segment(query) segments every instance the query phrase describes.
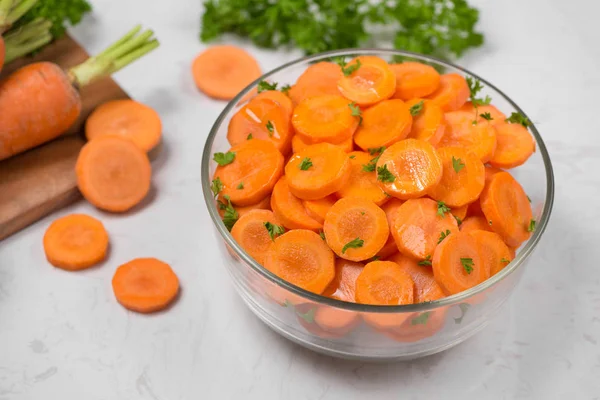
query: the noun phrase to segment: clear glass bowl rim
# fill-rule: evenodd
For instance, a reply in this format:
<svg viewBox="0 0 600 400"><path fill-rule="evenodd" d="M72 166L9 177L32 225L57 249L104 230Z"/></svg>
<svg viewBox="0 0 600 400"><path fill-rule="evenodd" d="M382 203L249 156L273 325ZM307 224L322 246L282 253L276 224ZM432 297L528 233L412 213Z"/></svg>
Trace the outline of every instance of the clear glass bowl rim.
<svg viewBox="0 0 600 400"><path fill-rule="evenodd" d="M260 275L275 284L295 294L317 303L356 312L387 313L422 312L458 304L494 286L521 267L534 250L547 226L550 217L554 199L554 177L550 158L545 145L536 127L531 123L530 130L535 137L537 149L543 158L547 182L545 202L541 217L536 223L536 230L525 246L511 263L500 272L480 284L460 293L430 302L416 304L391 306L362 304L341 301L309 292L280 278L260 265L239 246L221 221L210 187L211 183L210 174L211 150L219 128L233 108L261 81L276 73L293 66L324 60L333 57L363 55L404 56L429 62L456 69L479 80L486 86L496 91L519 112L527 117L526 113L512 100L494 85L472 72L453 63L433 57L411 52L391 49L355 48L324 52L291 61L264 74L249 85L228 103L215 122L207 138L203 152L201 164L201 179L204 198L212 221L226 244L232 248L239 257Z"/></svg>

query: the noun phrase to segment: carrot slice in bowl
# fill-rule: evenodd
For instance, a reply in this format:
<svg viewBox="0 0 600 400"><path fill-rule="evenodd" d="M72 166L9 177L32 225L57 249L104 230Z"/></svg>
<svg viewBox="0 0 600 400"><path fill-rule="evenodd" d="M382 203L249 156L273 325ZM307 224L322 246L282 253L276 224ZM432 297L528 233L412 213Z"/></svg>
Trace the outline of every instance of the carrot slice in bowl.
<svg viewBox="0 0 600 400"><path fill-rule="evenodd" d="M294 135L292 139L292 152L297 153L301 151L313 143L306 142L300 135ZM348 153L353 151L354 147L354 142L352 136L350 138L343 142L337 144L333 143L332 144L341 148L344 152Z"/></svg>
<svg viewBox="0 0 600 400"><path fill-rule="evenodd" d="M279 90L268 90L260 92L252 99L270 99L276 103L282 108L286 115L288 120L290 120L294 107L291 99Z"/></svg>
<svg viewBox="0 0 600 400"><path fill-rule="evenodd" d="M390 68L394 73L396 77L396 89L393 97L407 101L416 98L423 97L434 93L440 84L440 75L432 66L417 62L405 62L398 64L390 64Z"/></svg>
<svg viewBox="0 0 600 400"><path fill-rule="evenodd" d="M290 190L295 196L304 200L314 200L319 199L334 193L342 188L347 182L351 172L351 168L350 161L347 154L338 147L327 143L322 143L310 146L292 156L285 168L285 173Z"/></svg>
<svg viewBox="0 0 600 400"><path fill-rule="evenodd" d="M496 130L488 121L482 120L477 121L473 119L473 115L464 111L457 111L453 112L449 112L445 114L446 130L444 135L438 145L438 147L461 147L475 154L484 163L488 162L492 157L496 148Z"/></svg>
<svg viewBox="0 0 600 400"><path fill-rule="evenodd" d="M428 265L419 265L417 261L416 261L399 253L390 258L388 261L392 261L396 263L405 271L410 275L415 284L414 303L420 303L434 301L446 297L442 289L434 278L432 267Z"/></svg>
<svg viewBox="0 0 600 400"><path fill-rule="evenodd" d="M469 217L462 221L460 228L461 232L467 233L478 230L493 232L493 231L488 221L483 216L479 215L475 215Z"/></svg>
<svg viewBox="0 0 600 400"><path fill-rule="evenodd" d="M320 199L314 200L303 200L302 203L304 206L308 215L317 221L321 224L323 224L327 213L337 200L337 199L334 195L330 195Z"/></svg>
<svg viewBox="0 0 600 400"><path fill-rule="evenodd" d="M257 203L251 205L245 206L235 206L234 209L238 214L238 218L240 218L244 215L253 210L270 210L271 196L269 195ZM221 218L225 218L226 207L219 206L219 214ZM220 196L219 201L220 199L221 203L227 205L227 200Z"/></svg>
<svg viewBox="0 0 600 400"><path fill-rule="evenodd" d="M280 222L270 210L253 210L240 217L231 230L231 234L238 244L252 257L260 264L264 265L264 256L274 239L285 232L285 229Z"/></svg>
<svg viewBox="0 0 600 400"><path fill-rule="evenodd" d="M333 279L335 274L334 254L317 233L307 230L297 229L288 232L276 238L265 255L264 267L288 282L313 293L320 294L324 291Z"/></svg>
<svg viewBox="0 0 600 400"><path fill-rule="evenodd" d="M222 184L221 196L228 196L233 204L243 206L255 204L269 195L283 171L283 156L270 141L252 139L232 147L227 153L215 153L214 159L220 164L215 171L214 179L219 179Z"/></svg>
<svg viewBox="0 0 600 400"><path fill-rule="evenodd" d="M488 162L494 167L507 169L519 166L526 162L535 150L535 142L532 136L526 128L519 124L501 122L494 125L496 132L497 145L494 154Z"/></svg>
<svg viewBox="0 0 600 400"><path fill-rule="evenodd" d="M440 84L436 91L428 96L432 103L438 105L444 112L455 111L461 108L467 101L470 95L470 90L466 80L463 76L455 73L441 75Z"/></svg>
<svg viewBox="0 0 600 400"><path fill-rule="evenodd" d="M481 246L480 251L481 256L484 258L486 264L490 266L490 276L494 275L500 271L510 263L514 257L511 250L504 242L498 234L492 232L480 230L476 230L468 233L477 240Z"/></svg>
<svg viewBox="0 0 600 400"><path fill-rule="evenodd" d="M491 104L478 106L476 109L471 102L468 102L459 109L461 111L465 111L472 114L474 119L480 119L482 114L489 114L490 120L489 122L493 125L504 122L507 117L497 108Z"/></svg>
<svg viewBox="0 0 600 400"><path fill-rule="evenodd" d="M350 197L359 197L374 202L378 207L388 201L389 197L381 188L378 184L375 169L376 156L360 151L355 151L348 155L351 166L351 171L350 176L347 182L340 190L336 192L337 196L341 198Z"/></svg>
<svg viewBox="0 0 600 400"><path fill-rule="evenodd" d="M429 100L414 99L407 102L410 111L413 116L413 122L411 130L408 136L410 138L426 141L435 146L437 145L443 136L445 131L445 125L444 114L441 108L433 103Z"/></svg>
<svg viewBox="0 0 600 400"><path fill-rule="evenodd" d="M386 193L401 199L417 198L423 195L431 188L439 182L442 176L442 163L436 151L432 145L426 142L414 139L406 139L392 145L383 152L377 162L376 167L378 183Z"/></svg>
<svg viewBox="0 0 600 400"><path fill-rule="evenodd" d="M354 136L354 143L365 151L367 151L372 148L387 147L403 139L409 134L412 124L412 117L408 105L401 100L393 99L391 100L385 100L369 108L362 113L362 121Z"/></svg>
<svg viewBox="0 0 600 400"><path fill-rule="evenodd" d="M339 65L329 62L320 62L310 65L300 76L295 85L293 85L289 91L289 95L295 105L299 104L306 99L319 96L328 95L340 95L337 85L339 80L343 75Z"/></svg>
<svg viewBox="0 0 600 400"><path fill-rule="evenodd" d="M344 68L344 76L339 79L338 84L338 88L344 97L359 105L364 106L372 105L381 101L389 98L395 93L396 87L396 76L386 61L376 56L360 56L350 61Z"/></svg>
<svg viewBox="0 0 600 400"><path fill-rule="evenodd" d="M301 200L299 199L290 192L286 177L282 176L276 184L273 190L271 198L271 207L275 215L287 229L305 229L315 231L320 230L323 225L309 215Z"/></svg>
<svg viewBox="0 0 600 400"><path fill-rule="evenodd" d="M335 262L335 274L334 278L322 294L324 296L347 302L355 302L356 283L357 278L364 268L364 264L359 262L355 262L339 258L337 258Z"/></svg>
<svg viewBox="0 0 600 400"><path fill-rule="evenodd" d="M46 257L49 262L56 267L70 271L76 271L91 267L105 259L109 241L108 235L102 223L98 220L90 216L82 214L71 214L55 220L44 233L43 244Z"/></svg>
<svg viewBox="0 0 600 400"><path fill-rule="evenodd" d="M360 261L369 259L377 254L387 241L389 234L389 229L385 212L371 201L360 198L347 198L339 199L327 214L323 227L327 243L334 252L341 258L353 261Z"/></svg>

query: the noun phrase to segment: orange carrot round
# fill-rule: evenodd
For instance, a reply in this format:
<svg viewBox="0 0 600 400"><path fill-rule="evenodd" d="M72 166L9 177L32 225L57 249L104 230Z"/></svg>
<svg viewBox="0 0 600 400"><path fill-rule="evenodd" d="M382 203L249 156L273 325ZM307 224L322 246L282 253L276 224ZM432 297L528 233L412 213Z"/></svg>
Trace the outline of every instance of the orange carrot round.
<svg viewBox="0 0 600 400"><path fill-rule="evenodd" d="M175 299L179 291L179 280L169 265L155 258L137 258L118 267L112 279L112 285L115 296L118 302L127 309L133 311L141 313L150 313L162 310L168 307Z"/></svg>
<svg viewBox="0 0 600 400"><path fill-rule="evenodd" d="M322 294L324 296L347 302L355 302L355 296L356 280L364 268L364 264L339 258L335 262L335 274L334 278Z"/></svg>
<svg viewBox="0 0 600 400"><path fill-rule="evenodd" d="M292 152L297 153L301 151L312 144L307 142L303 140L301 136L295 134L292 139ZM336 146L341 148L344 152L348 153L354 150L354 142L352 136L350 138L343 142L336 144L331 143Z"/></svg>
<svg viewBox="0 0 600 400"><path fill-rule="evenodd" d="M400 207L404 202L404 201L396 198L392 198L382 206L382 210L386 213L386 216L390 230L392 230L395 224L395 220L396 214ZM390 234L384 246L376 255L381 259L386 259L398 252L398 248L392 234Z"/></svg>
<svg viewBox="0 0 600 400"><path fill-rule="evenodd" d="M85 127L85 134L87 139L91 140L97 137L109 134L119 135L134 142L138 147L147 152L153 149L160 141L162 130L161 120L157 112L151 108L143 104L129 99L124 100L115 100L104 103L95 109L87 119Z"/></svg>
<svg viewBox="0 0 600 400"><path fill-rule="evenodd" d="M490 123L493 125L504 122L507 117L497 108L491 104L478 106L477 109L473 106L471 102L467 102L458 110L465 111L469 113L478 119L480 119L482 114L489 114L491 118Z"/></svg>
<svg viewBox="0 0 600 400"><path fill-rule="evenodd" d="M360 198L347 197L338 201L327 213L323 227L327 243L330 247L339 257L353 261L359 261L366 260L376 255L382 248L388 239L389 229L385 212L371 201Z"/></svg>
<svg viewBox="0 0 600 400"><path fill-rule="evenodd" d="M238 214L239 219L244 215L253 210L270 210L271 196L269 195L257 203L246 206L235 206L234 208ZM222 219L225 215L225 209L219 207L219 214ZM225 204L227 203L227 200L220 196L219 200Z"/></svg>
<svg viewBox="0 0 600 400"><path fill-rule="evenodd" d="M338 81L343 75L339 65L329 62L319 62L308 67L298 79L295 85L293 85L289 91L289 96L296 106L306 99L319 96L328 95L340 95L337 85Z"/></svg>
<svg viewBox="0 0 600 400"><path fill-rule="evenodd" d="M493 276L510 263L514 257L511 252L511 251L498 234L491 232L480 230L470 231L469 234L476 239L480 246L480 254L484 260L485 264L490 266L490 276Z"/></svg>
<svg viewBox="0 0 600 400"><path fill-rule="evenodd" d="M225 165L218 165L213 178L219 178L223 187L220 195L228 196L233 204L243 206L252 205L267 197L282 174L283 170L283 157L271 142L256 139L252 139L232 147L226 154L233 154L233 161Z"/></svg>
<svg viewBox="0 0 600 400"><path fill-rule="evenodd" d="M71 271L86 269L97 264L105 258L109 241L108 235L102 223L98 220L90 216L82 214L72 214L57 219L49 226L44 235L43 244L46 257L51 264L59 268Z"/></svg>
<svg viewBox="0 0 600 400"><path fill-rule="evenodd" d="M351 197L357 197L369 200L380 206L387 202L389 197L381 188L378 184L375 169L375 164L372 160L377 156L356 150L348 155L351 166L351 171L350 176L346 184L336 193L340 198Z"/></svg>
<svg viewBox="0 0 600 400"><path fill-rule="evenodd" d="M274 187L271 198L271 207L275 215L287 229L304 229L316 231L322 229L322 223L320 223L309 215L301 200L296 197L290 192L286 177L282 176Z"/></svg>
<svg viewBox="0 0 600 400"><path fill-rule="evenodd" d="M371 107L362 113L362 122L354 136L354 143L366 151L371 148L387 147L403 139L409 134L412 124L412 117L410 113L409 108L402 100L393 99L391 100L385 100Z"/></svg>
<svg viewBox="0 0 600 400"><path fill-rule="evenodd" d="M459 224L466 218L467 212L468 210L469 204L459 207L455 207L451 209L451 212Z"/></svg>
<svg viewBox="0 0 600 400"><path fill-rule="evenodd" d="M441 288L435 280L431 266L425 265L420 265L414 260L399 253L390 258L389 261L395 262L397 264L406 272L410 275L415 284L414 303L420 303L433 301L445 297L444 293Z"/></svg>
<svg viewBox="0 0 600 400"><path fill-rule="evenodd" d="M469 87L464 77L455 73L452 73L441 75L440 84L436 91L426 97L431 98L432 103L437 105L445 112L458 110L466 103L470 95Z"/></svg>
<svg viewBox="0 0 600 400"><path fill-rule="evenodd" d="M426 142L414 139L406 139L392 145L383 152L377 162L376 169L378 183L386 193L401 199L406 199L420 197L440 181L442 174L442 163L433 146Z"/></svg>
<svg viewBox="0 0 600 400"><path fill-rule="evenodd" d="M432 94L437 89L440 84L440 75L434 68L428 65L417 62L406 62L398 64L391 64L390 67L396 77L396 89L393 97L407 101L412 99L426 96Z"/></svg>
<svg viewBox="0 0 600 400"><path fill-rule="evenodd" d="M396 76L385 60L375 56L361 56L352 60L346 65L346 69L354 69L354 71L347 75L340 78L338 82L338 88L344 97L357 104L363 106L368 106L389 98L395 93L396 87Z"/></svg>
<svg viewBox="0 0 600 400"><path fill-rule="evenodd" d="M273 101L279 105L285 113L287 120L290 120L294 107L291 99L279 90L267 90L257 94L253 99L269 99Z"/></svg>
<svg viewBox="0 0 600 400"><path fill-rule="evenodd" d="M265 253L269 248L274 239L285 231L280 222L270 210L253 210L240 217L231 230L231 234L238 244L253 258L263 266Z"/></svg>
<svg viewBox="0 0 600 400"><path fill-rule="evenodd" d="M446 131L437 147L462 147L478 156L483 163L488 162L492 157L496 148L496 130L488 121L482 120L473 125L473 115L464 111L457 111L445 113Z"/></svg>
<svg viewBox="0 0 600 400"><path fill-rule="evenodd" d="M320 199L314 200L303 200L302 203L308 215L312 218L317 221L322 225L324 222L326 215L330 209L335 203L337 199L334 195L330 195Z"/></svg>
<svg viewBox="0 0 600 400"><path fill-rule="evenodd" d="M264 267L283 279L301 288L314 293L321 294L327 287L333 279L335 274L334 255L318 234L307 230L297 229L288 232L276 238L265 255Z"/></svg>
<svg viewBox="0 0 600 400"><path fill-rule="evenodd" d="M429 100L424 100L416 98L407 102L407 106L414 110L413 122L411 130L408 136L410 138L426 141L435 146L436 146L444 135L445 129L444 113L440 107L434 104ZM422 104L420 111L412 107L418 107Z"/></svg>
<svg viewBox="0 0 600 400"><path fill-rule="evenodd" d="M106 135L89 142L82 148L77 159L75 169L78 187L85 199L98 208L108 211L117 212L127 211L142 201L150 189L151 175L151 165L146 153L131 141L118 136Z"/></svg>
<svg viewBox="0 0 600 400"><path fill-rule="evenodd" d="M513 168L524 164L535 150L535 142L532 136L527 129L520 124L511 124L502 122L494 125L496 132L497 145L494 153L489 162L492 166L500 168Z"/></svg>
<svg viewBox="0 0 600 400"><path fill-rule="evenodd" d="M467 233L478 230L488 231L492 232L493 231L490 225L488 220L484 217L480 215L473 215L475 216L470 216L462 221L460 228L461 232Z"/></svg>
<svg viewBox="0 0 600 400"><path fill-rule="evenodd" d="M361 304L382 305L399 305L412 304L414 301L414 283L410 275L394 262L388 261L374 261L365 265L364 269L359 275L356 281L356 301Z"/></svg>
<svg viewBox="0 0 600 400"><path fill-rule="evenodd" d="M285 168L285 173L290 190L295 196L305 200L314 200L322 198L331 194L341 189L346 183L350 176L351 170L350 162L347 154L338 147L327 143L322 143L310 146L292 156Z"/></svg>
<svg viewBox="0 0 600 400"><path fill-rule="evenodd" d="M194 60L192 66L192 74L197 87L203 92L209 96L217 99L228 100L232 99L243 89L248 85L261 76L261 70L255 58L239 47L227 45L210 47L198 55Z"/></svg>

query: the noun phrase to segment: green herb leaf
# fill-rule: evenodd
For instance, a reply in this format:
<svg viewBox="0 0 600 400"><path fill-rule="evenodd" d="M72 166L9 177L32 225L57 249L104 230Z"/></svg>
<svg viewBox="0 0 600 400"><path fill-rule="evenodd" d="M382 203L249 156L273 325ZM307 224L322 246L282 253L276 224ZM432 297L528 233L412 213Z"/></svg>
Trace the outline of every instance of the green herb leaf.
<svg viewBox="0 0 600 400"><path fill-rule="evenodd" d="M229 164L233 162L235 159L235 153L233 152L221 153L223 152L216 152L218 153L214 153L213 160L219 164L220 166L224 166Z"/></svg>
<svg viewBox="0 0 600 400"><path fill-rule="evenodd" d="M421 314L411 320L411 324L412 326L422 324L420 325L425 325L427 322L431 313L431 312L428 311Z"/></svg>
<svg viewBox="0 0 600 400"><path fill-rule="evenodd" d="M266 125L266 127L269 132L269 137L273 136L274 128L274 127L271 121L269 119Z"/></svg>
<svg viewBox="0 0 600 400"><path fill-rule="evenodd" d="M531 219L527 228L527 231L530 232L534 232L536 228L536 220L532 219Z"/></svg>
<svg viewBox="0 0 600 400"><path fill-rule="evenodd" d="M452 232L449 230L444 231L446 232L442 231L440 234L440 236L438 240L437 244L439 244Z"/></svg>
<svg viewBox="0 0 600 400"><path fill-rule="evenodd" d="M364 240L363 240L358 237L356 239L352 240L344 245L342 249L342 254L345 254L346 250L350 248L359 248L363 247L364 243Z"/></svg>
<svg viewBox="0 0 600 400"><path fill-rule="evenodd" d="M247 140L249 140L253 139L253 137L252 133L249 133L247 137Z"/></svg>
<svg viewBox="0 0 600 400"><path fill-rule="evenodd" d="M281 235L285 233L285 229L283 226L277 225L267 221L263 223L263 224L267 230L269 235L272 241L273 240L274 242L275 237Z"/></svg>
<svg viewBox="0 0 600 400"><path fill-rule="evenodd" d="M350 159L354 159L355 157L355 155L350 155L349 157Z"/></svg>
<svg viewBox="0 0 600 400"><path fill-rule="evenodd" d="M346 77L349 76L356 71L361 67L361 63L360 59L357 59L355 63L351 65L347 65L341 66L342 72Z"/></svg>
<svg viewBox="0 0 600 400"><path fill-rule="evenodd" d="M369 258L369 262L371 262L375 261L380 260L380 256L377 255L373 256L370 260Z"/></svg>
<svg viewBox="0 0 600 400"><path fill-rule="evenodd" d="M322 230L319 234L323 241L327 240L326 239L325 235L323 231Z"/></svg>
<svg viewBox="0 0 600 400"><path fill-rule="evenodd" d="M38 18L43 18L53 23L49 31L55 40L64 35L67 26L75 26L82 20L83 16L92 10L90 3L85 0L43 0L36 3L15 25L15 29ZM20 2L14 2L17 4Z"/></svg>
<svg viewBox="0 0 600 400"><path fill-rule="evenodd" d="M528 118L527 118L522 114L517 112L513 112L509 117L504 120L507 122L512 123L516 123L520 124L524 127L526 128L530 126L532 124L531 123Z"/></svg>
<svg viewBox="0 0 600 400"><path fill-rule="evenodd" d="M310 158L306 157L301 161L301 164L299 165L299 169L305 171L309 169L309 168L313 166L313 164Z"/></svg>
<svg viewBox="0 0 600 400"><path fill-rule="evenodd" d="M528 195L526 196L530 204L532 202L530 197Z"/></svg>
<svg viewBox="0 0 600 400"><path fill-rule="evenodd" d="M428 255L425 259L419 262L418 261L418 265L423 266L431 266L432 264L431 259L431 255Z"/></svg>
<svg viewBox="0 0 600 400"><path fill-rule="evenodd" d="M308 323L312 323L314 322L315 310L316 309L312 308L307 312L305 313L301 313L297 311L296 310L296 314Z"/></svg>
<svg viewBox="0 0 600 400"><path fill-rule="evenodd" d="M480 117L488 121L492 121L493 119L493 118L489 112L485 112L487 113L482 113L481 112Z"/></svg>
<svg viewBox="0 0 600 400"><path fill-rule="evenodd" d="M351 115L359 118L359 125L362 124L363 119L362 115L362 111L358 105L355 105L357 104L353 102L348 104L351 110Z"/></svg>
<svg viewBox="0 0 600 400"><path fill-rule="evenodd" d="M423 100L422 100L410 107L410 114L414 117L418 116L421 112L423 108L424 102Z"/></svg>
<svg viewBox="0 0 600 400"><path fill-rule="evenodd" d="M223 187L222 180L221 182L220 177L216 177L218 178L213 179L211 185L211 190L215 198L216 198L221 191L222 191Z"/></svg>
<svg viewBox="0 0 600 400"><path fill-rule="evenodd" d="M220 202L220 208L225 211L224 213L223 220L224 224L230 232L233 226L237 222L239 215L237 211L233 207L231 203L229 195L225 195L223 199L227 200L227 204Z"/></svg>
<svg viewBox="0 0 600 400"><path fill-rule="evenodd" d="M456 173L460 172L465 166L465 165L460 158L456 159L453 155L452 158L452 166Z"/></svg>
<svg viewBox="0 0 600 400"><path fill-rule="evenodd" d="M452 216L454 217L456 221L458 226L460 226L461 225L463 221L458 217L455 215Z"/></svg>
<svg viewBox="0 0 600 400"><path fill-rule="evenodd" d="M382 147L373 148L369 148L368 151L370 155L380 154L384 152L386 148L385 146L380 146Z"/></svg>
<svg viewBox="0 0 600 400"><path fill-rule="evenodd" d="M483 85L481 83L479 79L474 78L470 76L468 76L465 78L469 88L470 94L470 98L471 100L477 97L478 93L483 89Z"/></svg>
<svg viewBox="0 0 600 400"><path fill-rule="evenodd" d="M483 99L477 98L471 99L472 104L477 108L478 107L488 105L491 103L491 97L486 95L487 96Z"/></svg>
<svg viewBox="0 0 600 400"><path fill-rule="evenodd" d="M237 187L238 190L240 190L244 189L244 185L243 182L240 182Z"/></svg>
<svg viewBox="0 0 600 400"><path fill-rule="evenodd" d="M502 258L501 261L502 263L506 263L506 264L510 263L510 260L506 259L507 258Z"/></svg>
<svg viewBox="0 0 600 400"><path fill-rule="evenodd" d="M257 89L258 93L260 93L264 91L275 90L277 90L278 83L274 82L275 83L270 83L266 81L262 80L258 82Z"/></svg>
<svg viewBox="0 0 600 400"><path fill-rule="evenodd" d="M472 258L460 258L460 261L464 269L467 274L471 274L472 273L474 264Z"/></svg>
<svg viewBox="0 0 600 400"><path fill-rule="evenodd" d="M386 164L382 165L384 166L377 167L377 180L384 182L394 182L396 178L395 177L387 168Z"/></svg>
<svg viewBox="0 0 600 400"><path fill-rule="evenodd" d="M330 60L333 62L337 64L342 68L343 68L347 65L347 61L346 63L345 58L340 56L341 57L334 57Z"/></svg>
<svg viewBox="0 0 600 400"><path fill-rule="evenodd" d="M437 215L441 217L444 217L444 214L450 212L451 212L451 208L445 205L447 204L443 203L445 202L439 201L437 203Z"/></svg>
<svg viewBox="0 0 600 400"><path fill-rule="evenodd" d="M280 90L283 93L287 95L288 95L289 91L291 88L292 87L288 84L287 84L283 86L282 86Z"/></svg>

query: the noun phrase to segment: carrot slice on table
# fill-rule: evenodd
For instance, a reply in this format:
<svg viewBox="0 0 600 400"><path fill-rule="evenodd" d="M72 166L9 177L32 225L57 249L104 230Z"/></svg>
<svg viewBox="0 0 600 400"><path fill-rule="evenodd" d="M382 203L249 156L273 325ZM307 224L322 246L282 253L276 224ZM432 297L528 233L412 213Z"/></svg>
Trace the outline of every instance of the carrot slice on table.
<svg viewBox="0 0 600 400"><path fill-rule="evenodd" d="M492 157L496 148L496 130L488 121L482 120L473 125L473 115L464 111L457 111L445 113L446 131L437 147L462 147L478 156L483 163L488 162Z"/></svg>
<svg viewBox="0 0 600 400"><path fill-rule="evenodd" d="M377 254L383 247L389 237L389 229L385 212L371 201L361 198L354 198L348 197L339 200L327 213L323 227L327 243L334 252L341 258L353 261L360 261L369 259Z"/></svg>
<svg viewBox="0 0 600 400"><path fill-rule="evenodd" d="M479 243L474 237L469 234L461 232L457 232L449 236L440 243L435 250L432 261L432 266L435 279L445 292L451 295L461 292L479 284L490 277L490 266L487 262L487 259L482 256Z"/></svg>
<svg viewBox="0 0 600 400"><path fill-rule="evenodd" d="M414 260L399 253L387 260L396 263L405 271L410 275L415 284L414 303L420 303L433 301L445 297L444 293L434 277L431 266L425 265L420 265Z"/></svg>
<svg viewBox="0 0 600 400"><path fill-rule="evenodd" d="M367 151L372 148L387 147L403 139L409 134L412 124L412 117L408 105L401 100L393 99L391 100L385 100L369 108L361 114L363 119L354 136L354 143L365 151Z"/></svg>
<svg viewBox="0 0 600 400"><path fill-rule="evenodd" d="M203 92L209 96L218 99L229 100L233 98L243 89L248 85L261 76L261 70L255 58L239 47L225 45L211 47L198 55L194 60L192 66L192 74L197 87Z"/></svg>
<svg viewBox="0 0 600 400"><path fill-rule="evenodd" d="M494 125L496 130L497 145L494 154L489 162L492 166L500 168L513 168L521 165L525 163L535 150L535 142L532 136L526 128L519 124L501 122Z"/></svg>
<svg viewBox="0 0 600 400"><path fill-rule="evenodd" d="M294 107L291 99L279 90L267 90L257 94L253 99L270 99L276 103L285 111L285 115L287 115L287 119L290 120Z"/></svg>
<svg viewBox="0 0 600 400"><path fill-rule="evenodd" d="M342 143L351 138L358 126L359 120L353 113L348 100L339 95L326 95L306 99L295 108L292 118L292 123L296 133L305 142L314 144L324 142L335 144Z"/></svg>
<svg viewBox="0 0 600 400"><path fill-rule="evenodd" d="M492 232L493 231L490 225L488 220L486 220L484 216L480 215L473 215L463 220L460 226L460 231L463 232L468 233L473 231L480 230Z"/></svg>
<svg viewBox="0 0 600 400"><path fill-rule="evenodd" d="M125 100L115 100L104 103L95 109L88 118L86 122L85 129L86 139L91 140L99 136L110 134L120 135L132 141L143 150L148 152L154 148L160 141L162 130L161 120L157 112L151 108L141 103L129 99Z"/></svg>
<svg viewBox="0 0 600 400"><path fill-rule="evenodd" d="M334 278L335 272L334 255L319 235L312 231L297 229L288 232L276 238L265 255L264 267L283 279L299 287L311 292L319 294L323 292Z"/></svg>
<svg viewBox="0 0 600 400"><path fill-rule="evenodd" d="M417 62L406 62L398 64L391 64L390 68L394 73L396 77L396 89L393 97L407 101L411 99L422 97L432 94L437 89L440 84L440 74L431 66Z"/></svg>
<svg viewBox="0 0 600 400"><path fill-rule="evenodd" d="M464 77L455 73L452 73L441 75L440 84L436 91L426 97L431 98L432 103L438 105L444 112L454 111L460 109L467 101L470 95L469 87Z"/></svg>
<svg viewBox="0 0 600 400"><path fill-rule="evenodd" d="M391 232L401 253L416 260L430 260L436 247L439 243L445 241L447 236L451 236L459 231L456 220L450 213L448 208L428 198L422 198L408 200L399 207L394 218L394 225L391 229Z"/></svg>
<svg viewBox="0 0 600 400"><path fill-rule="evenodd" d="M252 257L263 266L265 253L269 248L274 239L285 231L280 222L270 210L253 210L240 217L231 230L231 234L238 244Z"/></svg>
<svg viewBox="0 0 600 400"><path fill-rule="evenodd" d="M226 154L233 155L233 161L227 164L217 166L213 179L220 179L222 186L221 196L228 196L233 204L241 206L246 206L258 203L270 193L283 172L283 156L271 142L256 139L252 139L232 147Z"/></svg>
<svg viewBox="0 0 600 400"><path fill-rule="evenodd" d="M337 199L334 195L330 195L320 199L314 200L303 200L302 203L304 206L308 215L312 218L317 221L321 224L323 224L327 213L337 200Z"/></svg>
<svg viewBox="0 0 600 400"><path fill-rule="evenodd" d="M80 151L75 168L78 187L84 197L92 204L98 208L108 211L117 212L123 212L133 207L143 200L150 188L151 174L151 165L146 153L132 142L119 136L107 135L88 142Z"/></svg>
<svg viewBox="0 0 600 400"><path fill-rule="evenodd" d="M338 88L344 97L361 106L368 106L389 98L395 93L396 87L396 76L386 61L376 56L360 56L350 61L345 68L345 70L354 69L348 76L341 77L338 82Z"/></svg>
<svg viewBox="0 0 600 400"><path fill-rule="evenodd" d="M275 215L287 229L304 229L316 231L321 229L323 225L309 215L301 200L296 197L290 192L286 177L282 176L275 186L272 193L271 200L271 207Z"/></svg>
<svg viewBox="0 0 600 400"><path fill-rule="evenodd" d="M264 97L253 99L235 113L229 123L227 136L229 143L233 146L243 143L249 140L258 139L269 141L273 143L282 154L287 154L290 149L292 136L290 126L290 121L285 109L276 102L269 98Z"/></svg>
<svg viewBox="0 0 600 400"><path fill-rule="evenodd" d="M436 150L442 162L443 166L443 172L442 177L438 184L432 187L428 193L434 200L441 201L451 207L460 207L465 206L477 200L484 187L485 177L485 169L483 163L474 155L463 148L451 147L447 147Z"/></svg>
<svg viewBox="0 0 600 400"><path fill-rule="evenodd" d="M442 163L433 146L427 142L414 139L406 139L392 145L381 154L376 166L378 183L386 193L401 199L406 199L420 197L439 182L442 176Z"/></svg>
<svg viewBox="0 0 600 400"><path fill-rule="evenodd" d="M298 79L295 85L292 86L288 93L295 106L308 98L326 95L340 95L337 85L338 81L343 75L339 65L329 62L319 62L308 67Z"/></svg>
<svg viewBox="0 0 600 400"><path fill-rule="evenodd" d="M498 234L491 232L480 230L476 230L468 233L477 240L481 246L480 253L486 264L490 266L490 276L493 276L510 263L514 257L511 252L511 251Z"/></svg>
<svg viewBox="0 0 600 400"><path fill-rule="evenodd" d="M143 313L149 313L162 310L169 306L176 297L179 291L179 280L169 265L155 258L137 258L118 267L112 279L112 285L115 296L118 302L127 309L133 311Z"/></svg>
<svg viewBox="0 0 600 400"><path fill-rule="evenodd" d="M357 278L364 268L364 264L338 258L335 262L335 274L334 278L322 294L324 296L347 302L355 302L356 284Z"/></svg>
<svg viewBox="0 0 600 400"><path fill-rule="evenodd" d="M493 105L486 105L478 106L477 109L473 106L471 102L468 102L460 108L460 111L465 111L469 113L475 117L476 115L478 120L482 114L489 114L491 118L490 122L493 126L506 120L506 115L499 110Z"/></svg>
<svg viewBox="0 0 600 400"><path fill-rule="evenodd" d="M347 154L338 147L328 143L322 143L310 146L292 156L285 168L285 173L290 190L295 196L305 200L314 200L322 198L331 194L341 189L347 182L351 172L351 168L350 161Z"/></svg>
<svg viewBox="0 0 600 400"><path fill-rule="evenodd" d="M292 152L297 153L301 151L312 144L307 142L303 140L301 136L295 134L292 139ZM345 141L338 144L331 143L340 148L347 153L353 151L354 146L354 142L352 137L351 137Z"/></svg>
<svg viewBox="0 0 600 400"><path fill-rule="evenodd" d="M388 201L389 197L381 188L378 184L375 169L375 163L371 161L377 156L366 153L367 152L355 151L348 155L351 166L351 171L350 176L346 184L336 193L340 198L351 197L359 197L373 202L379 206Z"/></svg>
<svg viewBox="0 0 600 400"><path fill-rule="evenodd" d="M444 114L441 108L433 103L429 100L423 100L417 98L407 102L407 106L413 110L413 121L411 130L408 136L410 138L426 141L435 146L437 145L443 136L445 131L445 125Z"/></svg>
<svg viewBox="0 0 600 400"><path fill-rule="evenodd" d="M257 203L251 205L245 206L235 206L234 208L238 214L238 218L240 218L244 215L253 210L270 210L271 196L269 195ZM225 215L225 209L219 206L219 214L222 219ZM220 196L219 200L224 204L227 204L227 200Z"/></svg>
<svg viewBox="0 0 600 400"><path fill-rule="evenodd" d="M519 183L507 172L500 172L493 175L489 183L484 189L480 197L481 208L486 218L491 224L492 230L500 235L506 244L513 247L518 247L523 242L529 238L531 234L531 226L533 220L531 206L523 189Z"/></svg>
<svg viewBox="0 0 600 400"><path fill-rule="evenodd" d="M56 267L71 271L81 270L92 266L100 262L105 258L109 241L108 235L102 223L98 220L90 216L82 214L72 214L60 218L56 220L50 225L46 231L43 239L44 251L49 262Z"/></svg>

